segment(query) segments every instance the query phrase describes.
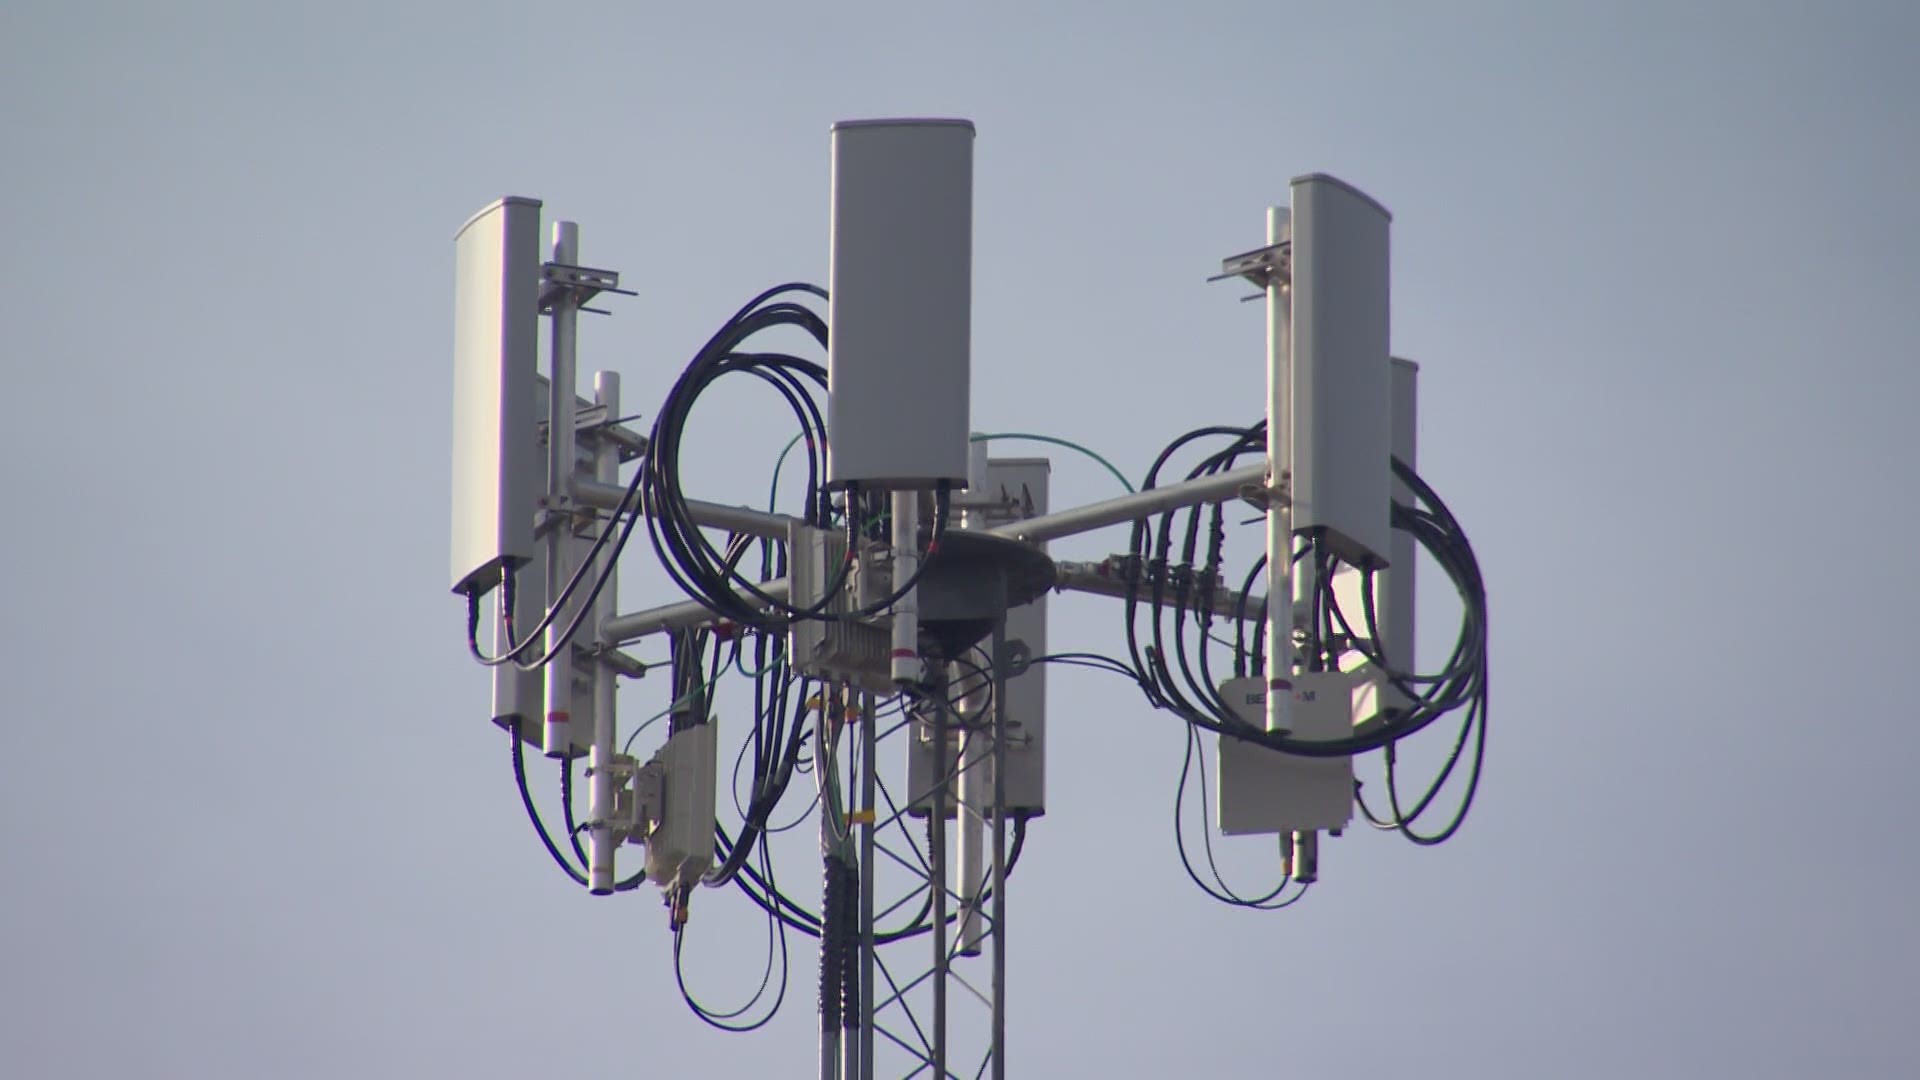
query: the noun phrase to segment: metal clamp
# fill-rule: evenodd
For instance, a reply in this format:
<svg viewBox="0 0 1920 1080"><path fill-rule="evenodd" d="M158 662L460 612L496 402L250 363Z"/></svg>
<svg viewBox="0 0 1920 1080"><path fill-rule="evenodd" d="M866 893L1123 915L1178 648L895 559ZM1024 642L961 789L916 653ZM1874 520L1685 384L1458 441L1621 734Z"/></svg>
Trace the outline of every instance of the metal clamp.
<svg viewBox="0 0 1920 1080"><path fill-rule="evenodd" d="M639 294L618 287L619 274L615 271L548 262L542 266L542 288L539 299L539 311L549 313L563 297L568 297L579 310L600 314L612 314L606 310L586 307L586 302L603 292L632 296Z"/></svg>
<svg viewBox="0 0 1920 1080"><path fill-rule="evenodd" d="M579 529L582 525L583 512L589 525L595 514L591 509L583 509L576 501L566 494L554 495L542 495L536 498L536 513L534 523L534 537L539 540L559 528Z"/></svg>
<svg viewBox="0 0 1920 1080"><path fill-rule="evenodd" d="M604 405L594 405L575 410L575 438L602 440L616 447L622 464L642 457L650 445L647 437L623 425L624 420L638 419L638 414L614 418ZM544 452L550 445L551 421L539 419L536 423L536 443Z"/></svg>
<svg viewBox="0 0 1920 1080"><path fill-rule="evenodd" d="M649 447L647 437L623 425L624 420L638 419L638 414L616 418L604 404L576 410L575 428L577 437L590 437L603 440L617 448L621 463L632 461L643 455Z"/></svg>
<svg viewBox="0 0 1920 1080"><path fill-rule="evenodd" d="M1276 284L1287 285L1291 280L1291 241L1268 246L1222 259L1222 272L1207 279L1210 283L1236 277L1244 279L1262 291L1258 294L1241 298L1243 302L1263 299L1267 290Z"/></svg>
<svg viewBox="0 0 1920 1080"><path fill-rule="evenodd" d="M1290 473L1283 472L1277 483L1267 484L1244 484L1238 491L1239 498L1254 508L1264 512L1274 506L1285 507L1291 506L1290 481Z"/></svg>
<svg viewBox="0 0 1920 1080"><path fill-rule="evenodd" d="M1032 667L1033 653L1031 646L1024 639L1010 639L1005 643L1006 657L1008 669L1007 678L1013 678L1023 674Z"/></svg>
<svg viewBox="0 0 1920 1080"><path fill-rule="evenodd" d="M654 666L604 642L593 642L593 644L574 644L574 655L591 663L597 663L621 678L645 678Z"/></svg>
<svg viewBox="0 0 1920 1080"><path fill-rule="evenodd" d="M622 820L628 825L628 843L644 843L661 823L664 806L665 768L657 759L633 769L630 786L623 789L628 800L621 810Z"/></svg>

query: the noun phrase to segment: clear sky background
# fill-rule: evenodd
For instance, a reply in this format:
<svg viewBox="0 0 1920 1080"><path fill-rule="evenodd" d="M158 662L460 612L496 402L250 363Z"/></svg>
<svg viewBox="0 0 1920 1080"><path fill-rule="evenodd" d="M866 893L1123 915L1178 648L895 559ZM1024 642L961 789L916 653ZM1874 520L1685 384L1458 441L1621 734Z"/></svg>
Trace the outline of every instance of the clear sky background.
<svg viewBox="0 0 1920 1080"><path fill-rule="evenodd" d="M1912 1076L1918 856L1905 818L1920 739L1905 678L1912 667L1914 322L1920 242L1920 18L1909 4L1271 5L986 5L38 4L0 9L0 272L5 681L12 693L0 772L0 1074L28 1077L806 1075L812 1064L812 970L803 946L787 1011L760 1035L714 1034L679 1003L657 892L594 901L560 879L527 830L445 575L452 233L475 208L514 192L582 223L582 254L641 293L583 331L583 367L621 370L630 408L651 413L673 374L727 313L768 283L826 276L828 124L852 116L959 114L978 123L974 425L1081 439L1137 475L1172 434L1261 415L1261 312L1204 276L1263 237L1263 213L1297 172L1333 171L1394 210L1394 348L1423 363L1421 468L1466 522L1490 581L1495 697L1488 779L1463 835L1435 851L1369 832L1330 844L1314 895L1277 915L1223 910L1185 881L1169 831L1182 731L1105 675L1054 675L1050 803L1009 894L1015 1076ZM784 433L762 399L704 410L693 494L754 500ZM722 1005L758 980L763 939L733 892L697 897L697 990ZM1094 600L1057 599L1054 647L1119 648L1118 613ZM1114 493L1097 468L1056 456L1058 503ZM1227 844L1227 870L1249 887L1273 870L1266 846ZM625 608L669 598L635 568ZM1095 558L1124 543L1106 533L1058 549ZM630 717L662 696L646 685L622 695Z"/></svg>

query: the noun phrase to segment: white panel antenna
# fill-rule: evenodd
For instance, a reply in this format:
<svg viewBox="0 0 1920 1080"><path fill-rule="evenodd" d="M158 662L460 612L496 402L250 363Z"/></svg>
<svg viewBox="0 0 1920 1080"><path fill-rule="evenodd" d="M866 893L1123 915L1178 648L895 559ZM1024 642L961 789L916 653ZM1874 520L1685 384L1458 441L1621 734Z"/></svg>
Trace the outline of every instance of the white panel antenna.
<svg viewBox="0 0 1920 1080"><path fill-rule="evenodd" d="M523 459L530 451L523 434L533 429L533 382L537 366L538 294L541 276L539 244L540 201L509 196L482 210L463 225L456 238L451 573L453 592L484 592L500 583L503 574L534 558L533 515L538 489L537 464L531 472Z"/></svg>
<svg viewBox="0 0 1920 1080"><path fill-rule="evenodd" d="M879 120L836 123L832 133L828 459L829 483L881 489L929 489L944 481L957 489L966 483L969 427L973 125L964 120Z"/></svg>
<svg viewBox="0 0 1920 1080"><path fill-rule="evenodd" d="M1343 181L1313 173L1292 181L1292 307L1293 423L1292 529L1324 536L1340 558L1356 565L1385 564L1391 547L1388 505L1391 478L1386 465L1391 444L1389 346L1389 213L1375 201Z"/></svg>
<svg viewBox="0 0 1920 1080"><path fill-rule="evenodd" d="M1007 757L1006 804L1009 811L1037 817L1045 812L1047 665L1030 663L1006 679L1008 719L1011 736ZM1048 513L1051 462L1045 457L984 458L982 483L968 488L959 500L971 528L1000 527ZM1006 635L1030 658L1047 655L1047 596L1008 610ZM925 792L934 781L935 758L925 723L915 723L907 761L907 791ZM983 781L991 784L991 762L977 764ZM960 742L955 735L946 758L955 761ZM925 799L915 804L916 816L925 815ZM962 686L977 682L977 678L961 677ZM976 450L984 451L986 442L974 443Z"/></svg>
<svg viewBox="0 0 1920 1080"><path fill-rule="evenodd" d="M1389 566L1374 573L1374 616L1382 641L1370 643L1375 650L1382 649L1391 669L1405 673L1415 671L1414 628L1416 565L1416 544L1411 532L1393 530ZM1417 467L1418 364L1396 357L1391 362L1392 406L1391 410L1392 456L1410 467ZM1362 703L1355 722L1370 720L1383 708L1403 708L1406 699L1379 671L1371 670L1357 648L1342 657L1342 666L1350 670L1368 670L1374 696L1355 698ZM1347 615L1354 633L1363 637L1369 632L1365 624L1364 572L1345 565L1335 575L1333 586L1340 609ZM1396 478L1392 482L1392 499L1404 505L1414 505L1415 495L1404 482Z"/></svg>

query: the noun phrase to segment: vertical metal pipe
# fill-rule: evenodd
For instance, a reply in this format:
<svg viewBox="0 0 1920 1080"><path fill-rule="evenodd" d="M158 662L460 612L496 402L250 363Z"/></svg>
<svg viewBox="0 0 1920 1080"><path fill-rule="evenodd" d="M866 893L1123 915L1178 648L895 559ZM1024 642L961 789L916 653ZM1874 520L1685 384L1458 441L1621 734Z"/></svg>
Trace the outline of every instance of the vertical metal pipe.
<svg viewBox="0 0 1920 1080"><path fill-rule="evenodd" d="M593 670L594 724L589 762L589 887L595 895L609 895L614 889L617 844L611 825L615 800L612 766L617 729L615 712L617 675L614 668L603 659ZM609 422L620 414L620 376L615 372L599 371L594 378L596 404L603 409ZM607 577L596 608L596 625L602 628L617 611L615 564L610 549L598 570ZM602 437L597 444L595 479L607 483L618 483L619 448L610 438ZM599 640L603 657L610 654L613 644L601 633Z"/></svg>
<svg viewBox="0 0 1920 1080"><path fill-rule="evenodd" d="M841 1026L837 1017L841 981L837 973L842 957L838 955L841 891L836 886L832 855L836 842L832 819L832 803L831 730L836 711L840 708L840 693L837 683L828 682L821 686L821 705L815 719L815 774L821 791L819 832L823 871L820 999L819 1080L838 1080Z"/></svg>
<svg viewBox="0 0 1920 1080"><path fill-rule="evenodd" d="M934 778L929 797L929 885L932 902L933 975L932 979L933 1015L931 1019L933 1071L936 1077L946 1078L947 984L948 964L947 947L947 876L946 814L951 779L948 773L947 726L944 703L948 688L944 684L937 688L938 700L930 706L934 768Z"/></svg>
<svg viewBox="0 0 1920 1080"><path fill-rule="evenodd" d="M1006 616L1004 608L994 623L992 641L993 703L992 710L992 808L993 834L991 871L992 905L992 987L991 1059L993 1080L1005 1080L1006 906L1006 795L1007 715L1006 682L1007 658Z"/></svg>
<svg viewBox="0 0 1920 1080"><path fill-rule="evenodd" d="M960 700L959 710L967 725L959 736L958 809L955 818L958 886L956 890L960 905L955 952L960 955L978 956L984 932L980 906L985 877L986 820L991 808L990 723L995 687L994 682L975 683ZM953 665L954 678L978 677L978 672L964 672L960 665Z"/></svg>
<svg viewBox="0 0 1920 1080"><path fill-rule="evenodd" d="M990 444L975 432L970 438L968 464L968 481L966 490L959 499L959 524L964 529L982 529L988 526L988 516L984 511L991 497L987 482L990 460Z"/></svg>
<svg viewBox="0 0 1920 1080"><path fill-rule="evenodd" d="M1292 635L1294 616L1291 600L1292 516L1288 494L1291 486L1293 422L1292 410L1291 303L1288 280L1276 270L1266 289L1268 410L1267 417L1269 502L1266 516L1268 588L1266 674L1266 727L1274 732L1292 730L1293 669L1295 652ZM1269 246L1291 242L1290 209L1274 207L1268 209L1267 238Z"/></svg>
<svg viewBox="0 0 1920 1080"><path fill-rule="evenodd" d="M571 573L569 550L572 542L570 486L575 460L575 351L578 308L574 296L564 293L554 303L551 315L551 364L549 392L547 507L550 518L545 539L548 605L554 605ZM572 752L571 709L573 667L569 647L561 641L568 620L564 613L556 613L546 634L544 752L551 757L567 756ZM576 223L561 221L554 225L551 251L553 262L572 266L578 259L578 231Z"/></svg>
<svg viewBox="0 0 1920 1080"><path fill-rule="evenodd" d="M893 605L890 658L891 678L900 683L918 682L922 673L918 646L917 589L910 590ZM914 577L919 565L917 545L919 498L918 492L902 491L891 494L891 539L895 588Z"/></svg>
<svg viewBox="0 0 1920 1080"><path fill-rule="evenodd" d="M840 1080L838 1073L838 1066L840 1047L840 1029L836 1026L823 1023L820 1035L820 1047L819 1076L820 1080Z"/></svg>
<svg viewBox="0 0 1920 1080"><path fill-rule="evenodd" d="M876 704L872 693L863 696L861 724L861 753L863 762L860 806L862 810L860 864L860 1021L857 1080L871 1080L874 1076L875 924L876 837L875 833L876 777Z"/></svg>

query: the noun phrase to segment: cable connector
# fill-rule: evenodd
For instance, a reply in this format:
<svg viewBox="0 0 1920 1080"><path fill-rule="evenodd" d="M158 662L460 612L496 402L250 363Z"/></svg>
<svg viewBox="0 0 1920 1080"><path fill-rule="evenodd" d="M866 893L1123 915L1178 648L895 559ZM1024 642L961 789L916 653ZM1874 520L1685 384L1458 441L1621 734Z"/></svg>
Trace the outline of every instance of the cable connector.
<svg viewBox="0 0 1920 1080"><path fill-rule="evenodd" d="M667 891L663 895L663 903L668 909L670 930L676 933L683 929L690 920L690 897L693 890L688 886L682 886Z"/></svg>

